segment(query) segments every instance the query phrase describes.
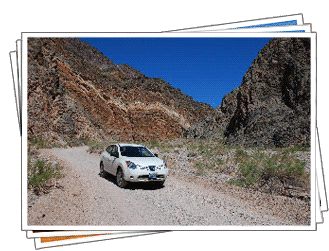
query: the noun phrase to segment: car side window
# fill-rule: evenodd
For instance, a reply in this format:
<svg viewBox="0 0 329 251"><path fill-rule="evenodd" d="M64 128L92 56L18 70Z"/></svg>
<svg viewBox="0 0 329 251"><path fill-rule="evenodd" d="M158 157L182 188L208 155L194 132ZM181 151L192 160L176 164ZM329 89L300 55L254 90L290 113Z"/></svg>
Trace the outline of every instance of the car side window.
<svg viewBox="0 0 329 251"><path fill-rule="evenodd" d="M111 156L117 156L118 154L118 147L117 146L113 146L111 153Z"/></svg>
<svg viewBox="0 0 329 251"><path fill-rule="evenodd" d="M127 156L126 147L120 147L120 151L122 156Z"/></svg>
<svg viewBox="0 0 329 251"><path fill-rule="evenodd" d="M106 149L106 153L107 151L110 155L111 154L112 146L108 146Z"/></svg>

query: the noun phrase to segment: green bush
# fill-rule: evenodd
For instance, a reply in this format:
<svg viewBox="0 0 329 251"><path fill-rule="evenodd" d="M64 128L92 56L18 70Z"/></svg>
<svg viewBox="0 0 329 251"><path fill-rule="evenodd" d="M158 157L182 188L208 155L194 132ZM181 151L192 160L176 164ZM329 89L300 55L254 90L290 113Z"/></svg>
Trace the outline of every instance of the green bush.
<svg viewBox="0 0 329 251"><path fill-rule="evenodd" d="M148 142L147 143L148 147L151 148L159 147L160 146L159 142L155 139L153 139Z"/></svg>
<svg viewBox="0 0 329 251"><path fill-rule="evenodd" d="M257 166L254 160L250 160L252 161L248 161L242 162L239 166L239 171L243 177L244 179L243 181L246 186L250 186L254 184L255 183L260 181L261 173L259 166Z"/></svg>
<svg viewBox="0 0 329 251"><path fill-rule="evenodd" d="M238 168L238 177L236 181L241 185L250 187L256 184L266 183L270 180L276 179L282 182L282 184L287 184L298 185L299 180L307 178L304 171L306 163L299 160L297 158L295 155L284 152L280 152L275 154L269 155L264 153L258 152L251 155L250 156L241 151L237 151L235 156L238 161L239 159Z"/></svg>
<svg viewBox="0 0 329 251"><path fill-rule="evenodd" d="M189 144L187 147L188 150L196 150L197 149L197 145L192 142L190 143Z"/></svg>
<svg viewBox="0 0 329 251"><path fill-rule="evenodd" d="M244 160L249 157L248 153L243 150L239 148L237 149L236 149L235 153L234 158L236 162L240 162Z"/></svg>
<svg viewBox="0 0 329 251"><path fill-rule="evenodd" d="M187 157L194 157L198 155L194 152L189 152L187 155Z"/></svg>
<svg viewBox="0 0 329 251"><path fill-rule="evenodd" d="M306 147L304 147L300 145L296 145L292 146L286 149L285 152L287 153L292 152L305 151L309 151L310 149Z"/></svg>
<svg viewBox="0 0 329 251"><path fill-rule="evenodd" d="M204 163L200 162L196 162L195 164L194 162L194 166L197 170L197 175L201 175L204 171L205 168Z"/></svg>
<svg viewBox="0 0 329 251"><path fill-rule="evenodd" d="M241 181L236 180L236 179L233 178L227 181L227 183L231 185L234 185L244 187L245 185L245 183Z"/></svg>
<svg viewBox="0 0 329 251"><path fill-rule="evenodd" d="M207 151L208 147L209 146L203 145L205 144L201 141L199 145L198 146L198 150L199 152L203 152Z"/></svg>
<svg viewBox="0 0 329 251"><path fill-rule="evenodd" d="M110 142L102 141L102 142L90 140L88 142L88 148L89 146L88 152L90 153L102 151L109 145L112 143Z"/></svg>
<svg viewBox="0 0 329 251"><path fill-rule="evenodd" d="M38 159L33 162L29 157L28 162L28 188L32 189L36 192L38 193L41 191L45 191L47 188L47 184L52 178L52 180L56 180L62 177L63 177L62 171L63 167L58 164L53 164L44 160L45 159Z"/></svg>
<svg viewBox="0 0 329 251"><path fill-rule="evenodd" d="M219 165L217 163L217 165L213 162L209 161L211 162L204 161L202 162L195 162L194 164L194 168L198 169L197 170L197 175L203 174L202 173L206 170L210 170L208 169L214 170L219 169Z"/></svg>
<svg viewBox="0 0 329 251"><path fill-rule="evenodd" d="M215 163L215 164L219 165L223 165L224 164L224 160L221 158L216 158Z"/></svg>
<svg viewBox="0 0 329 251"><path fill-rule="evenodd" d="M33 186L35 188L42 188L44 189L47 183L53 176L54 175L50 172L47 171L40 174L35 174L31 177L30 182L31 186Z"/></svg>
<svg viewBox="0 0 329 251"><path fill-rule="evenodd" d="M49 148L51 147L51 144L43 139L44 138L38 137L33 137L31 138L30 138L28 142L29 142L29 148L33 147L32 146L36 148L36 149Z"/></svg>

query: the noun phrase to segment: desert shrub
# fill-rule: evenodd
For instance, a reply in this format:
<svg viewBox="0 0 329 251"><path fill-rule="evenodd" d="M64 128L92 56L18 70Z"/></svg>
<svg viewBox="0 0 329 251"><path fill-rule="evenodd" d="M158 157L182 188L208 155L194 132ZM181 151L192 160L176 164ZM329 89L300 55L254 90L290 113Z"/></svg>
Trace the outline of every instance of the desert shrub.
<svg viewBox="0 0 329 251"><path fill-rule="evenodd" d="M89 145L92 140L88 137L80 137L82 138L78 138L78 145L82 145L80 144L85 145Z"/></svg>
<svg viewBox="0 0 329 251"><path fill-rule="evenodd" d="M245 183L241 181L235 179L231 179L226 182L231 185L241 186L241 187L245 186Z"/></svg>
<svg viewBox="0 0 329 251"><path fill-rule="evenodd" d="M196 171L197 175L201 175L202 174L207 170L216 170L220 169L220 165L216 164L216 162L212 161L199 161L194 163L194 168L198 169Z"/></svg>
<svg viewBox="0 0 329 251"><path fill-rule="evenodd" d="M306 163L297 159L297 157L293 154L285 152L281 152L273 154L268 154L261 152L257 152L251 155L249 155L244 152L240 151L236 151L235 159L239 161L238 166L238 177L234 179L236 184L243 186L251 187L257 185L264 184L270 180L278 180L284 185L288 185L299 186L309 177L305 173L305 167ZM235 183L232 180L231 183Z"/></svg>
<svg viewBox="0 0 329 251"><path fill-rule="evenodd" d="M243 150L239 148L237 149L236 149L234 157L235 161L241 162L242 161L249 156L248 153Z"/></svg>
<svg viewBox="0 0 329 251"><path fill-rule="evenodd" d="M48 182L51 180L56 180L62 177L63 177L62 171L63 167L61 165L57 164L58 163L54 164L43 159L37 159L33 161L30 157L28 160L28 188L33 190L37 193L40 193L42 191L46 191L49 186Z"/></svg>
<svg viewBox="0 0 329 251"><path fill-rule="evenodd" d="M39 149L47 148L58 147L58 145L56 144L43 139L42 137L32 137L28 139L28 149L30 152L33 148L38 150Z"/></svg>
<svg viewBox="0 0 329 251"><path fill-rule="evenodd" d="M292 146L286 149L285 152L287 153L291 152L304 151L309 151L310 149L306 147L304 147L300 145L296 145Z"/></svg>
<svg viewBox="0 0 329 251"><path fill-rule="evenodd" d="M90 140L86 143L88 143L88 148L89 146L88 152L91 153L101 153L108 145L113 144L116 142L104 141L100 141Z"/></svg>
<svg viewBox="0 0 329 251"><path fill-rule="evenodd" d="M202 153L206 151L208 148L208 146L204 144L205 143L201 141L199 145L198 146L198 151Z"/></svg>
<svg viewBox="0 0 329 251"><path fill-rule="evenodd" d="M151 148L159 147L160 146L159 142L155 139L150 140L148 143L147 141L147 145L150 149Z"/></svg>
<svg viewBox="0 0 329 251"><path fill-rule="evenodd" d="M224 164L224 160L222 158L218 158L217 157L216 162L218 165L223 165Z"/></svg>
<svg viewBox="0 0 329 251"><path fill-rule="evenodd" d="M211 161L203 163L204 167L204 169L216 169L216 165Z"/></svg>
<svg viewBox="0 0 329 251"><path fill-rule="evenodd" d="M193 151L197 149L197 144L196 144L193 142L189 142L188 146L187 147L188 150L192 150Z"/></svg>
<svg viewBox="0 0 329 251"><path fill-rule="evenodd" d="M197 170L197 175L201 175L204 171L205 167L203 162L197 162L193 164L195 165L194 166Z"/></svg>
<svg viewBox="0 0 329 251"><path fill-rule="evenodd" d="M187 155L187 157L193 157L197 156L197 153L193 152L189 152Z"/></svg>
<svg viewBox="0 0 329 251"><path fill-rule="evenodd" d="M284 184L299 185L298 182L305 177L305 167L306 163L299 160L292 154L285 152L282 153L277 155L270 158L265 158L264 161L263 179L266 181L273 177L279 180Z"/></svg>
<svg viewBox="0 0 329 251"><path fill-rule="evenodd" d="M261 173L259 166L257 166L254 160L250 160L252 161L246 161L242 162L239 166L239 171L242 176L242 180L246 186L250 186L254 184L255 183L260 181Z"/></svg>

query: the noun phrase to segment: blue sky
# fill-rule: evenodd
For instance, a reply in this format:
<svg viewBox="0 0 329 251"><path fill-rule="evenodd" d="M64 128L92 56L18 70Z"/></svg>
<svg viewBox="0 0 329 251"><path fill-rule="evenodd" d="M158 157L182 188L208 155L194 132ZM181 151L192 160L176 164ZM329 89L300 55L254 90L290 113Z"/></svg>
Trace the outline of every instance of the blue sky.
<svg viewBox="0 0 329 251"><path fill-rule="evenodd" d="M247 28L255 28L270 27L283 26L287 26L298 25L297 20L288 20L290 21L286 21L271 23L259 24L257 25L245 26L234 28L232 29Z"/></svg>
<svg viewBox="0 0 329 251"><path fill-rule="evenodd" d="M182 90L182 92L192 97L197 101L207 103L214 107L220 106L223 96L239 86L245 73L249 68L253 60L257 57L258 53L271 38L172 38L168 37L156 38L143 38L78 38L81 40L88 43L96 48L116 64L127 64L138 70L149 77L161 78L173 86Z"/></svg>

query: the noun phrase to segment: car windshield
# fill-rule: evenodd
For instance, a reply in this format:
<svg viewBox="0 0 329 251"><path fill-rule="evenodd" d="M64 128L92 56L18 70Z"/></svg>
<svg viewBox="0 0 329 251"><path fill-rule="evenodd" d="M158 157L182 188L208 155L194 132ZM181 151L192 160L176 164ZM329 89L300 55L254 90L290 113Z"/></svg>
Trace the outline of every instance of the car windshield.
<svg viewBox="0 0 329 251"><path fill-rule="evenodd" d="M121 145L120 150L122 156L131 157L154 157L154 156L148 149L144 147L130 146L122 146Z"/></svg>

